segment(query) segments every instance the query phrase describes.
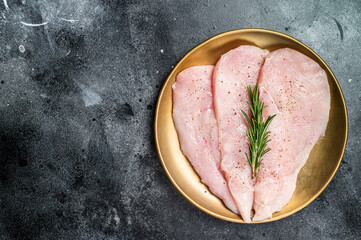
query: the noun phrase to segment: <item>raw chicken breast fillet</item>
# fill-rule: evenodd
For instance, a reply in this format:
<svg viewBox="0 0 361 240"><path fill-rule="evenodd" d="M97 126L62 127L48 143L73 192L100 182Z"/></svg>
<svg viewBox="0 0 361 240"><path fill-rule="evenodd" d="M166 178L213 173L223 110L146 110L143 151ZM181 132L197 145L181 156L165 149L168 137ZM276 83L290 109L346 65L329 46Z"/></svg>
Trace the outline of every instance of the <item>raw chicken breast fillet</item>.
<svg viewBox="0 0 361 240"><path fill-rule="evenodd" d="M326 73L315 61L295 50L285 48L271 52L267 57L261 71L258 83L260 88L260 97L267 107L263 115L265 119L270 115L277 114L269 127L271 141L267 144L272 150L264 155L259 171L255 188L254 203L255 215L253 220L258 221L271 218L273 213L279 211L290 201L296 186L297 176L300 170L306 162L313 147L321 136L324 135L329 117L330 105L330 90Z"/></svg>
<svg viewBox="0 0 361 240"><path fill-rule="evenodd" d="M246 120L241 111L242 110L250 114L249 108L246 101L249 101L247 89L248 86L254 87L256 85L260 69L268 52L257 47L245 45L232 50L221 56L215 67L213 75L213 91L215 111L219 129L219 145L221 153L221 166L225 174L231 194L242 217L245 222L251 222L250 215L253 203L254 187L254 181L251 177L251 169L246 159L245 154L249 150L247 145L248 139L246 133L248 125Z"/></svg>
<svg viewBox="0 0 361 240"><path fill-rule="evenodd" d="M213 66L197 66L186 69L177 76L176 82L173 86L173 119L178 135L181 148L184 154L191 163L203 182L208 186L211 192L221 199L228 208L234 212L238 213L237 209L232 197L220 166L220 154L218 146L218 129L214 113L211 86L211 79Z"/></svg>

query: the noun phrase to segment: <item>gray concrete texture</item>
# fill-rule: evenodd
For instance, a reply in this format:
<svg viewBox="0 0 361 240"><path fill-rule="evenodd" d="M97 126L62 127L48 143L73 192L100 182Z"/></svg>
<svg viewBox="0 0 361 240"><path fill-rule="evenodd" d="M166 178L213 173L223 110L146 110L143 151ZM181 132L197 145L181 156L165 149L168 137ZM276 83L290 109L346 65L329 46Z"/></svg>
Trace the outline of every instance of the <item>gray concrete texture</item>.
<svg viewBox="0 0 361 240"><path fill-rule="evenodd" d="M0 2L0 181L0 239L361 239L360 141L361 127L361 49L360 44L361 28L361 1L296 0L288 1L189 1L167 0L162 1L144 0L122 1L88 0L51 1L47 0L9 0ZM347 149L340 168L332 182L318 198L303 210L280 221L257 225L244 225L222 221L199 210L187 201L172 185L162 168L156 152L153 133L154 109L161 86L174 66L186 52L203 41L219 33L230 30L251 27L266 28L286 33L307 44L323 58L334 72L344 93L348 108L350 129ZM27 25L31 23L45 23L37 27Z"/></svg>

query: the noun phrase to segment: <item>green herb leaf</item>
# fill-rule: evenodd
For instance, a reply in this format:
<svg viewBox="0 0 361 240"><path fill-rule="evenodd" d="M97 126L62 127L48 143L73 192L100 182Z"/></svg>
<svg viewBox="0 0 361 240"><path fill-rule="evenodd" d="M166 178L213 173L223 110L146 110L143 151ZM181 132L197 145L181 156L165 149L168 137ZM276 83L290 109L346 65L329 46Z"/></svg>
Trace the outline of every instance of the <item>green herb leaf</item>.
<svg viewBox="0 0 361 240"><path fill-rule="evenodd" d="M247 136L250 142L251 143L247 143L249 147L249 156L246 152L246 157L251 167L252 173L252 178L256 177L263 157L267 152L271 151L271 149L267 148L267 144L270 140L269 137L270 131L267 130L271 122L276 115L269 116L265 122L263 120L263 109L269 106L265 106L263 102L259 98L259 89L257 84L252 92L251 86L247 88L250 100L250 102L247 101L247 103L250 108L252 114L250 117L242 110L243 115L244 115L250 127L247 130Z"/></svg>

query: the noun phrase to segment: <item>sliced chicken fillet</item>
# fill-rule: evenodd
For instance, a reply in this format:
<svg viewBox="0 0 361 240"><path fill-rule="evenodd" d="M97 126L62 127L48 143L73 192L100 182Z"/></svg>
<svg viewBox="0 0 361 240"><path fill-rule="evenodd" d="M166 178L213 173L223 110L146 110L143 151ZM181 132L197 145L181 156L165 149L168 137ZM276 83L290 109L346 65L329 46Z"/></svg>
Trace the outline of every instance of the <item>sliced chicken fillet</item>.
<svg viewBox="0 0 361 240"><path fill-rule="evenodd" d="M211 192L221 199L228 208L234 212L239 213L232 197L220 166L220 154L218 146L218 128L214 113L211 85L211 77L214 66L198 66L189 68L181 72L177 77L176 82L173 86L173 118L182 151L191 163L203 182L208 186Z"/></svg>
<svg viewBox="0 0 361 240"><path fill-rule="evenodd" d="M233 198L242 217L245 222L251 222L250 215L253 203L254 187L254 181L251 177L251 169L244 154L248 151L246 130L248 126L247 122L242 114L241 110L250 113L250 111L246 101L249 101L247 89L248 86L254 87L256 85L260 69L268 52L257 47L245 45L232 50L221 56L215 67L213 74L213 91L215 111L219 129L219 145L221 153L221 166L225 174Z"/></svg>
<svg viewBox="0 0 361 240"><path fill-rule="evenodd" d="M269 127L271 141L267 144L272 150L264 155L259 171L255 187L254 206L255 212L254 221L259 221L272 217L273 212L278 212L290 201L296 186L297 176L300 170L306 162L313 147L320 137L324 135L329 117L330 105L330 90L326 73L315 61L295 50L284 48L272 52L268 55L262 68L258 82L260 89L260 99L268 106L264 111L265 120L270 115L277 114Z"/></svg>

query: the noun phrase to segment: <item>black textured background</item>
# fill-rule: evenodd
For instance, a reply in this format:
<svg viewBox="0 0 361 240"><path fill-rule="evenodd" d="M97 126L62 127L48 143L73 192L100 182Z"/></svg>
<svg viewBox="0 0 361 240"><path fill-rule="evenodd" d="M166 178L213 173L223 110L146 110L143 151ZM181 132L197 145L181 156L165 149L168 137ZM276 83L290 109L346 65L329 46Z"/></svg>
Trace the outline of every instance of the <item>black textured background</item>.
<svg viewBox="0 0 361 240"><path fill-rule="evenodd" d="M87 0L52 1L48 0L7 0L9 11L0 0L0 235L0 239L361 239L360 143L361 101L361 50L360 46L361 26L361 1L298 0L285 1L220 1L137 0L129 1ZM243 225L222 221L200 211L179 194L171 184L161 166L155 150L153 132L154 109L159 90L172 68L183 55L193 47L216 34L229 30L249 27L267 28L283 32L297 38L315 50L329 65L337 77L345 95L350 119L350 134L347 148L341 167L327 189L312 203L300 212L280 221L259 225ZM21 23L49 23L39 27L27 26Z"/></svg>

